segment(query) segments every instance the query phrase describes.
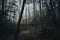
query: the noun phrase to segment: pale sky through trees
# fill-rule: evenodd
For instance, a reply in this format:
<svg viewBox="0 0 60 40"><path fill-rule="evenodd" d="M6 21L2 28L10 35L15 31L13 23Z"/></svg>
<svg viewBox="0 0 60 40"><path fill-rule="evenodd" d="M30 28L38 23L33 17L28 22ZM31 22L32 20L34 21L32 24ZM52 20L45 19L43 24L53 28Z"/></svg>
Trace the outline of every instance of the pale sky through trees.
<svg viewBox="0 0 60 40"><path fill-rule="evenodd" d="M29 20L29 18L33 19L34 17L34 11L35 13L36 11L37 16L39 14L40 16L40 4L39 2L38 4L39 0L35 0L37 1L34 0L35 1L35 11L34 10L33 0L29 0L31 2L26 1L28 2L26 3L25 4L23 15L22 20L26 20L25 19ZM7 0L7 5L11 6L9 4L9 3L15 1L14 4L16 4L18 6L17 9L16 13L10 12L8 12L8 18L9 20L9 16L11 20L17 22L19 18L20 10L21 12L22 4L23 0L19 1L21 0ZM16 9L15 7L14 9L12 5L12 9L10 7L9 10L11 9L11 10ZM41 9L45 10L45 12L47 11L45 9L47 8L43 8ZM12 17L15 16L14 18ZM28 9L28 7L29 7L29 8ZM28 13L28 11L29 11L29 12ZM15 15L14 16L14 14L15 14ZM29 17L29 15L30 15L30 16Z"/></svg>
<svg viewBox="0 0 60 40"><path fill-rule="evenodd" d="M27 19L32 18L34 17L34 14L33 3L28 3L30 4L26 3L24 9L22 20L26 19L29 20ZM36 12L39 11L40 11L39 6L39 4L37 2L35 6L36 6ZM19 8L18 11L16 13L17 17L16 15L16 21L18 21L19 15ZM21 0L21 4L17 3L19 6L20 4L20 10L21 12L22 1L24 0ZM29 10L30 14L28 12L28 8L29 6ZM19 0L16 1L19 2ZM30 17L28 16L30 15ZM27 16L27 17L26 18L26 16Z"/></svg>

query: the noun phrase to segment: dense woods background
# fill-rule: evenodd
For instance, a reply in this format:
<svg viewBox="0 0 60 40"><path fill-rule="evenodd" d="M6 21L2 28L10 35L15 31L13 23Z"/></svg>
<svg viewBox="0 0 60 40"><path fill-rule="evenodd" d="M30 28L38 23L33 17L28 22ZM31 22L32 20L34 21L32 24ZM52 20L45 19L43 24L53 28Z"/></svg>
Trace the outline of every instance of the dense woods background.
<svg viewBox="0 0 60 40"><path fill-rule="evenodd" d="M59 30L60 32L60 0L0 0L0 40L59 40L60 38L59 39L60 34ZM16 35L17 33L17 37Z"/></svg>

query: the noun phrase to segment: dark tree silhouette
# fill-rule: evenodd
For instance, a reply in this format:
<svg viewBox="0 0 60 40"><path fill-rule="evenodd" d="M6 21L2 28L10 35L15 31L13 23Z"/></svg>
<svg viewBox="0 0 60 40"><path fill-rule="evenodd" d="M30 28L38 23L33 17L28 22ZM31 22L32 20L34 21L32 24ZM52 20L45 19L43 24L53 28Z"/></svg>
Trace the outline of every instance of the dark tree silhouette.
<svg viewBox="0 0 60 40"><path fill-rule="evenodd" d="M54 25L55 25L56 20L56 16L53 10L52 0L50 0L51 12L51 18Z"/></svg>
<svg viewBox="0 0 60 40"><path fill-rule="evenodd" d="M0 16L1 14L0 19L0 24L2 25L3 18L4 14L4 0L2 0L2 9L0 11L1 12Z"/></svg>
<svg viewBox="0 0 60 40"><path fill-rule="evenodd" d="M17 27L17 32L16 33L15 40L18 40L18 36L21 30L20 29L20 24L22 17L24 9L24 7L26 0L23 0L22 9L20 13L18 22Z"/></svg>

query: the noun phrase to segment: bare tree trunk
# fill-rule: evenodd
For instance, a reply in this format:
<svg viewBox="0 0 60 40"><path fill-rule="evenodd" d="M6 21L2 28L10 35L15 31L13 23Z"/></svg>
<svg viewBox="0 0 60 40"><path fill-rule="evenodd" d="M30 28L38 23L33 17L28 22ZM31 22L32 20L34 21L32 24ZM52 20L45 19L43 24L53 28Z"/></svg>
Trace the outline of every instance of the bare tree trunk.
<svg viewBox="0 0 60 40"><path fill-rule="evenodd" d="M58 26L56 26L57 32L57 34L56 32L57 36L57 40L59 40L60 38L59 39L60 33L60 0L57 0L58 4L58 6L59 18L56 25Z"/></svg>
<svg viewBox="0 0 60 40"><path fill-rule="evenodd" d="M54 0L50 0L51 12L52 12L51 15L53 16L51 16L53 24L55 25L56 20L56 16L54 12L52 2Z"/></svg>
<svg viewBox="0 0 60 40"><path fill-rule="evenodd" d="M40 6L40 16L39 21L40 19L39 24L40 22L40 26L41 32L43 30L42 27L43 29L42 24L42 19L41 21L42 15L42 0L39 0Z"/></svg>
<svg viewBox="0 0 60 40"><path fill-rule="evenodd" d="M23 0L22 8L21 12L19 16L19 18L17 26L17 32L15 36L15 40L18 40L18 36L21 30L20 29L20 24L22 17L24 9L24 5L26 1L27 0Z"/></svg>
<svg viewBox="0 0 60 40"><path fill-rule="evenodd" d="M2 11L1 14L0 18L1 16L0 20L0 24L1 22L0 27L1 29L0 30L1 34L0 35L2 35L1 38L2 36L3 40L7 40L7 28L4 27L6 26L4 22L5 19L4 14L5 16L4 7L5 9L4 5L6 4L4 4L6 0L2 0L2 9L0 10ZM4 21L3 19L4 17ZM5 37L4 38L4 36L5 36Z"/></svg>
<svg viewBox="0 0 60 40"><path fill-rule="evenodd" d="M60 15L60 0L58 0L58 5L59 15ZM58 17L60 18L60 16Z"/></svg>
<svg viewBox="0 0 60 40"><path fill-rule="evenodd" d="M2 10L0 11L1 13L0 20L1 26L2 24L4 12L4 0L2 0Z"/></svg>

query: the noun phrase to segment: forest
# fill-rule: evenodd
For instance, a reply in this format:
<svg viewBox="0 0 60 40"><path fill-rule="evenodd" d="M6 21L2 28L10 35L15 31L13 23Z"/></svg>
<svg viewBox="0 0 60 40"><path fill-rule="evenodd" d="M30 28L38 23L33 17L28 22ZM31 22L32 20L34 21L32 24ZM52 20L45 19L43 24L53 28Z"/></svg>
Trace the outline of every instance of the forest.
<svg viewBox="0 0 60 40"><path fill-rule="evenodd" d="M60 0L0 0L0 40L60 40L59 35L60 37Z"/></svg>

